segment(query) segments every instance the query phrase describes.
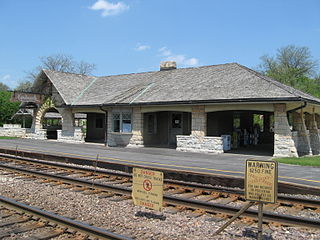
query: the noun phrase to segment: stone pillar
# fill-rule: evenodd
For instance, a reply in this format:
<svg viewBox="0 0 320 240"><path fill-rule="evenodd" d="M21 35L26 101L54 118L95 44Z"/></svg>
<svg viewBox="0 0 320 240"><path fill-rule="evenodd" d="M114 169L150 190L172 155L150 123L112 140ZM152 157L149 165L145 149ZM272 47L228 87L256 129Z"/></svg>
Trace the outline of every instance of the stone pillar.
<svg viewBox="0 0 320 240"><path fill-rule="evenodd" d="M294 112L293 115L293 130L296 131L297 131L297 142L298 140L297 144L296 142L297 150L300 156L303 155L312 155L312 152L310 142L309 133L306 127L303 113Z"/></svg>
<svg viewBox="0 0 320 240"><path fill-rule="evenodd" d="M286 108L286 104L274 104L274 119L275 123L274 130L274 157L298 157L297 149L296 149L292 136L287 117Z"/></svg>
<svg viewBox="0 0 320 240"><path fill-rule="evenodd" d="M144 146L143 135L143 113L141 113L141 108L139 107L134 107L132 110L132 136L129 142L128 147L142 147Z"/></svg>
<svg viewBox="0 0 320 240"><path fill-rule="evenodd" d="M74 115L71 110L72 109L63 108L59 108L58 110L62 117L62 135L67 134L74 134Z"/></svg>
<svg viewBox="0 0 320 240"><path fill-rule="evenodd" d="M107 120L107 146L112 147L116 146L116 144L113 133L113 122L112 117L113 119L112 110L111 108L109 111L108 109Z"/></svg>
<svg viewBox="0 0 320 240"><path fill-rule="evenodd" d="M202 137L206 136L207 124L207 114L205 111L205 107L203 106L195 106L193 107L192 108L192 117L191 136Z"/></svg>
<svg viewBox="0 0 320 240"><path fill-rule="evenodd" d="M316 118L315 114L312 114L306 113L305 117L306 121L306 126L309 131L310 145L312 150L312 154L315 155L319 155L320 153L320 139L319 132L316 120Z"/></svg>
<svg viewBox="0 0 320 240"><path fill-rule="evenodd" d="M31 133L35 133L36 131L36 129L40 129L41 125L40 127L40 121L37 122L37 119L38 109L33 109L33 116L31 128Z"/></svg>

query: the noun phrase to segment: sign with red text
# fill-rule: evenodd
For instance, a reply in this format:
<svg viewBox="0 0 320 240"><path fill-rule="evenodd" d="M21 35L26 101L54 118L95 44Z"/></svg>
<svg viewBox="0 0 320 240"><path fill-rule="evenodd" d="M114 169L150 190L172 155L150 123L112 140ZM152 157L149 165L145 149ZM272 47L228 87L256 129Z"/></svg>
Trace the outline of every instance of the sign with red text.
<svg viewBox="0 0 320 240"><path fill-rule="evenodd" d="M246 160L245 181L245 196L246 200L251 201L256 201L268 203L275 203L277 200L277 194L278 172L278 165L276 161Z"/></svg>
<svg viewBox="0 0 320 240"><path fill-rule="evenodd" d="M145 169L137 168L133 168L133 178L132 197L135 205L141 206L149 208L156 210L161 210L163 203L163 174L162 172Z"/></svg>

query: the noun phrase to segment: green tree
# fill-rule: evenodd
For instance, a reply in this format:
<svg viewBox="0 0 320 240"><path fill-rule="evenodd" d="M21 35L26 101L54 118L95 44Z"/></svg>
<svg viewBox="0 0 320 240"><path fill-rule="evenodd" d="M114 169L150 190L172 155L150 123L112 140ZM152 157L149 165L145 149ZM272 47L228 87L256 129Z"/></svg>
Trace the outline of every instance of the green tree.
<svg viewBox="0 0 320 240"><path fill-rule="evenodd" d="M310 52L309 48L305 47L299 47L292 45L288 45L290 46L283 47L277 50L277 53L275 57L265 55L260 58L262 62L259 67L262 73L270 77L283 83L291 86L311 94L318 96L320 95L320 88L319 84L320 80L315 75L317 70L318 62L314 60Z"/></svg>
<svg viewBox="0 0 320 240"><path fill-rule="evenodd" d="M11 96L12 96L12 92L4 91L0 91L0 126L1 126L5 123L11 122L11 120L10 120L14 113L15 113L18 111L20 103L18 102L10 102Z"/></svg>

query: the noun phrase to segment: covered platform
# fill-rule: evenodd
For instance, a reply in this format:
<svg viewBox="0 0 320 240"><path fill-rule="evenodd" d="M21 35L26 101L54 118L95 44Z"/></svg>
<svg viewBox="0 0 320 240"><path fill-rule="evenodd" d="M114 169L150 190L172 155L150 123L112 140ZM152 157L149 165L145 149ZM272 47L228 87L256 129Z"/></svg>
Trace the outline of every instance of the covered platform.
<svg viewBox="0 0 320 240"><path fill-rule="evenodd" d="M267 154L263 155L254 155L226 153L217 155L211 154L178 152L173 149L163 148L123 148L113 147L105 148L104 144L81 143L77 144L29 139L0 139L0 148L9 149L50 154L61 156L76 157L92 160L96 160L98 154L100 160L115 163L140 166L145 168L152 167L166 168L170 169L222 175L229 176L244 177L245 160L249 159L269 159L273 157ZM320 187L320 168L303 166L299 166L284 164L279 164L279 181L281 181L313 187Z"/></svg>

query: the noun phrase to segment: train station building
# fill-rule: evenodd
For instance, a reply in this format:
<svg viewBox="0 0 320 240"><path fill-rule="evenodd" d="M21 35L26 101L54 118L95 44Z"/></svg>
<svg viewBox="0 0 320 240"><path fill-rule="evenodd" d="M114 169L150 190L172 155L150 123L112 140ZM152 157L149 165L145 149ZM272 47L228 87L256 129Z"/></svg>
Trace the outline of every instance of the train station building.
<svg viewBox="0 0 320 240"><path fill-rule="evenodd" d="M17 92L14 97L23 101L22 108L33 108L33 123L31 128L26 131L25 137L42 139L56 135L57 141L80 142L104 142L107 146L140 147L148 146L175 148L180 151L218 153L240 149L267 149L276 157L311 155L320 155L320 99L302 92L236 63L189 68L176 68L175 62L162 62L159 71L118 75L98 77L44 70L39 74L34 85L34 93L25 94L23 99ZM61 115L61 125L55 130L57 134L49 134L43 119L48 112L54 112ZM76 124L75 114L83 114L86 119L84 127Z"/></svg>

